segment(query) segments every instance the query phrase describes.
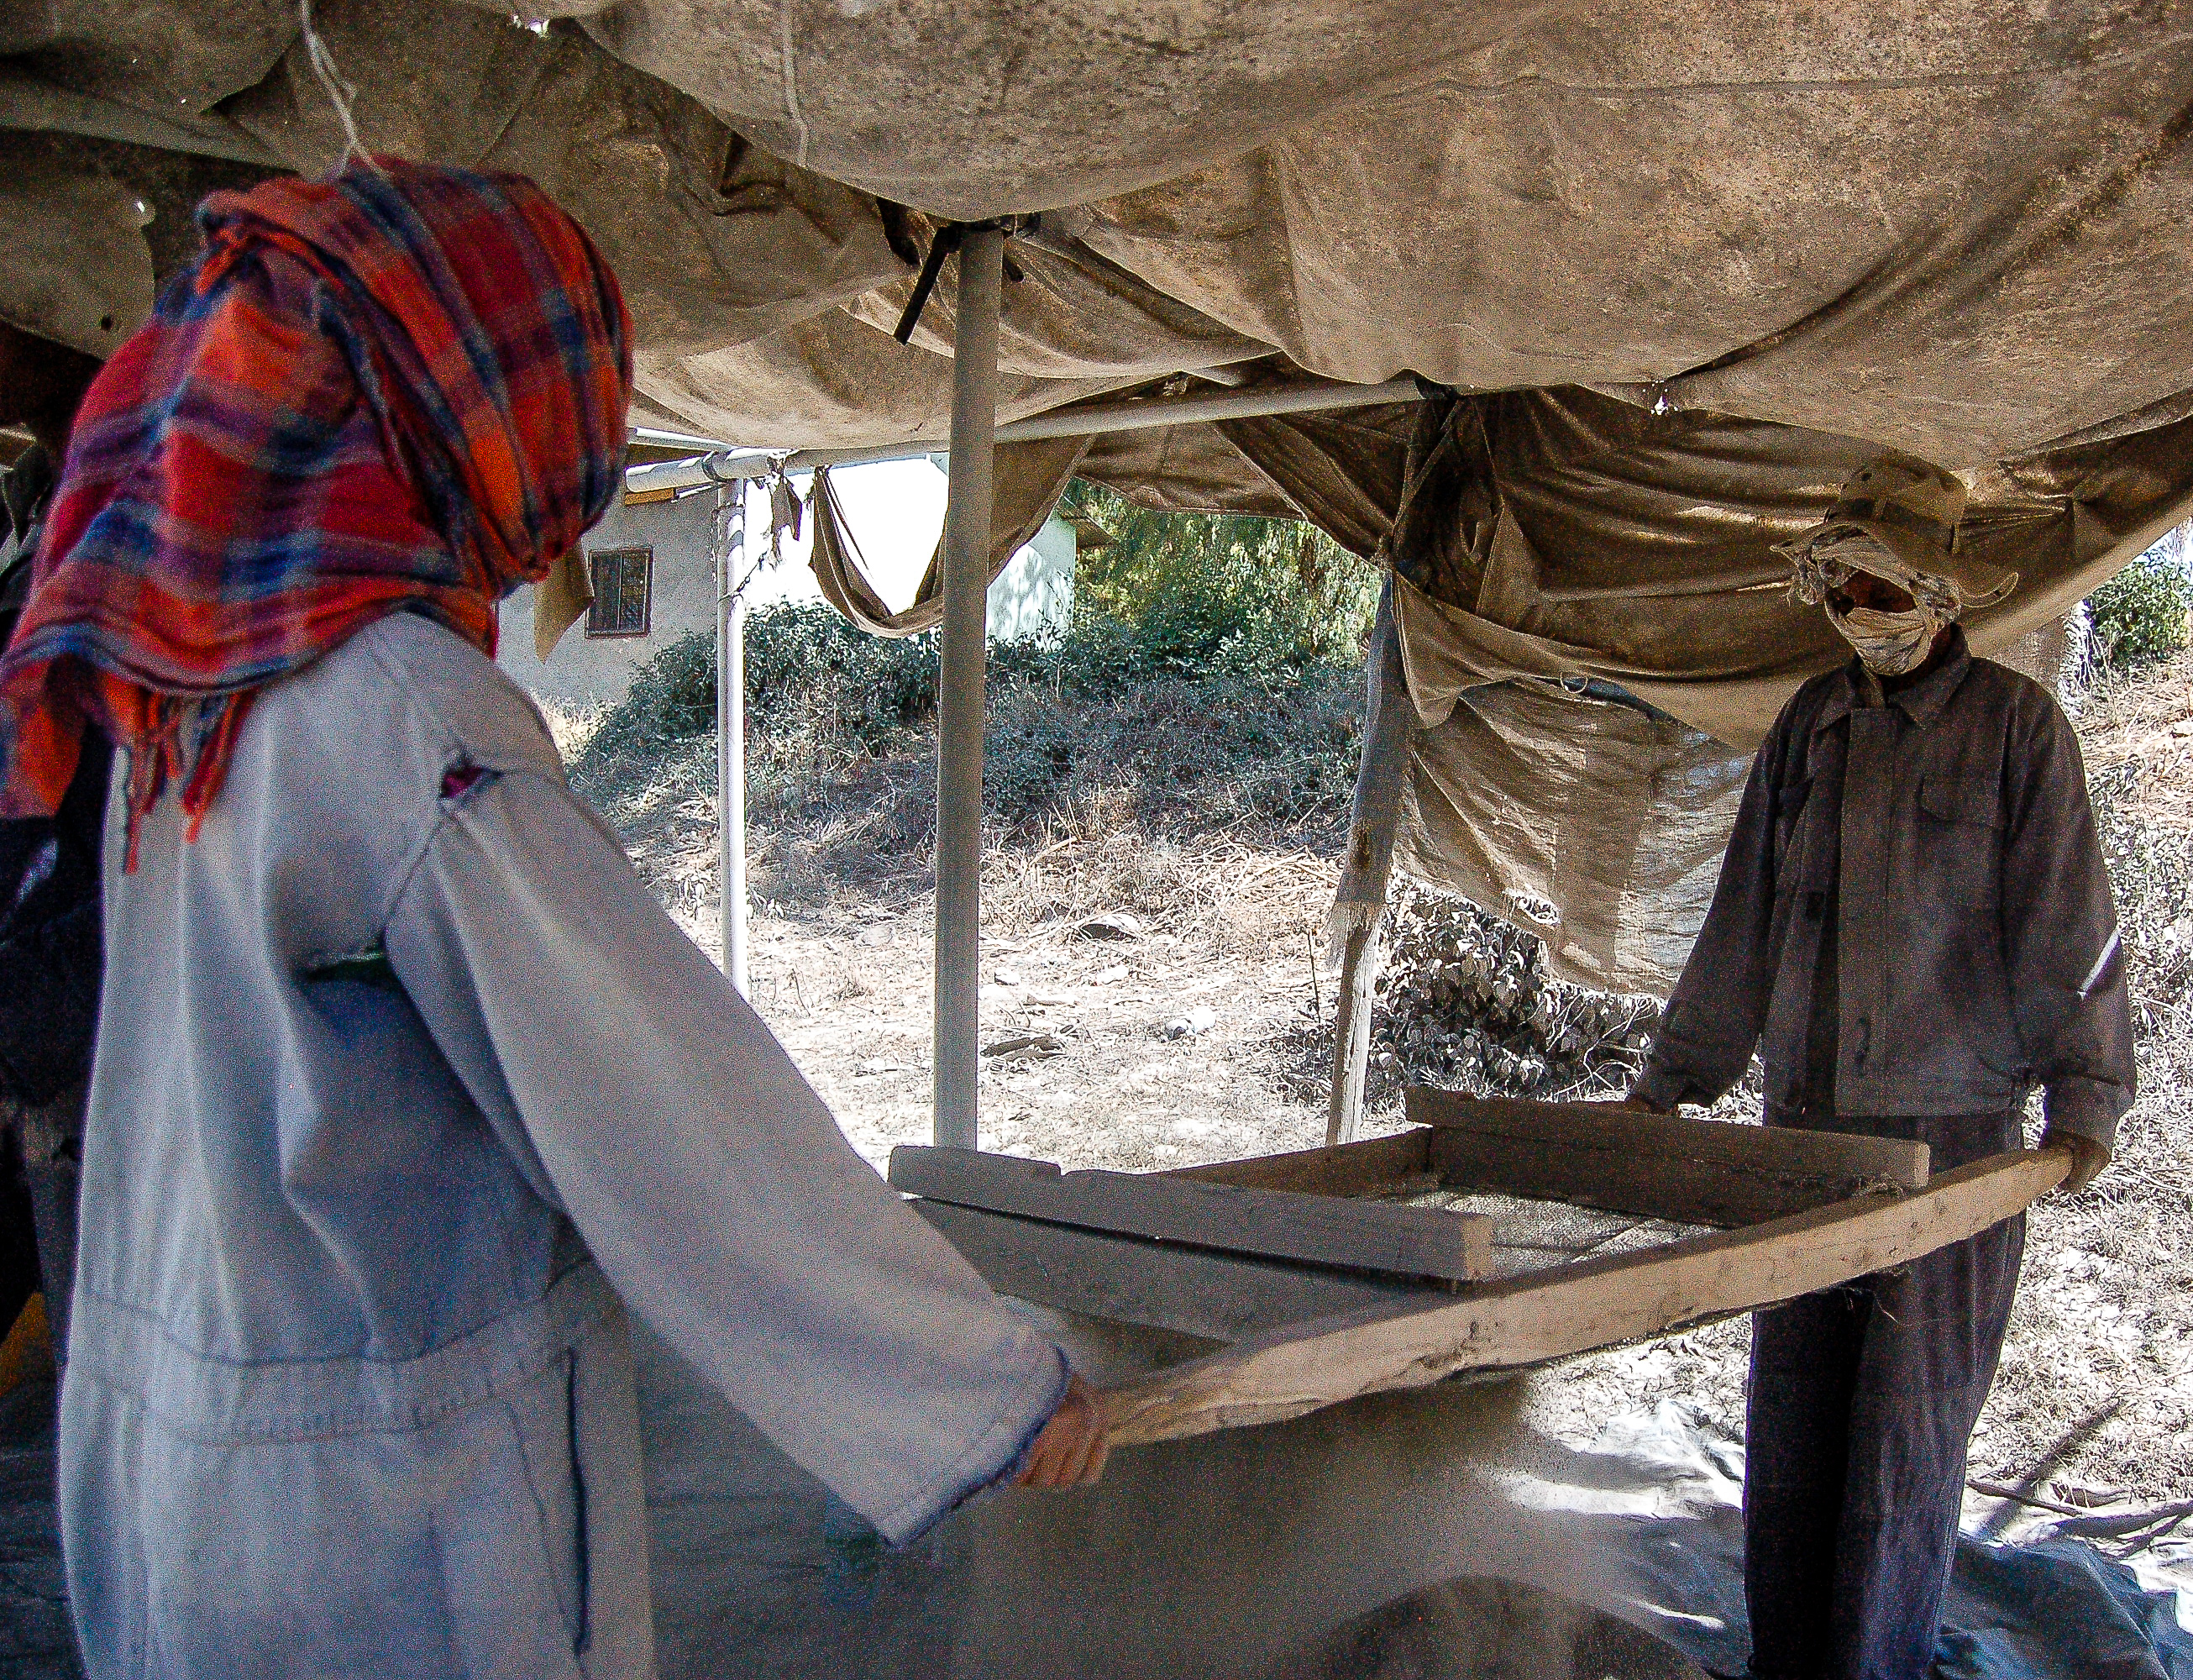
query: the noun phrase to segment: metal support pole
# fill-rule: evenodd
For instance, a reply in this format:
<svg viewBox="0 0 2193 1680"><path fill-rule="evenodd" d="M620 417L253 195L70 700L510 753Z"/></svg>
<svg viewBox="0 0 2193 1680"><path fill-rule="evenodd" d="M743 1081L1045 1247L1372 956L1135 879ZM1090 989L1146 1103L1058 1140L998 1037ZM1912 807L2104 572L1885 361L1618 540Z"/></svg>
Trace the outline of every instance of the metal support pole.
<svg viewBox="0 0 2193 1680"><path fill-rule="evenodd" d="M1227 392L1220 395L1143 398L1113 403L1086 403L998 425L994 442L1012 443L1299 412L1335 412L1352 408L1423 400L1423 389L1413 377L1406 376L1375 385L1350 385L1328 381ZM937 440L932 439L857 447L804 450L787 454L761 450L733 450L632 467L627 473L627 489L632 493L688 489L730 479L768 477L780 469L799 473L823 466L850 466L916 458L935 453Z"/></svg>
<svg viewBox="0 0 2193 1680"><path fill-rule="evenodd" d="M947 519L944 536L936 862L936 880L933 1141L939 1146L977 1147L978 1012L986 622L1004 234L996 227L970 227L959 249Z"/></svg>
<svg viewBox="0 0 2193 1680"><path fill-rule="evenodd" d="M1334 907L1333 926L1344 939L1326 1138L1328 1146L1353 1140L1361 1118L1372 1015L1371 992L1382 965L1379 926L1385 905L1415 719L1400 652L1390 578L1385 582L1366 659L1367 716L1365 744L1354 795L1348 856Z"/></svg>
<svg viewBox="0 0 2193 1680"><path fill-rule="evenodd" d="M747 898L745 819L743 639L745 622L745 484L717 486L715 532L719 592L717 694L720 914L724 972L741 996L747 994Z"/></svg>

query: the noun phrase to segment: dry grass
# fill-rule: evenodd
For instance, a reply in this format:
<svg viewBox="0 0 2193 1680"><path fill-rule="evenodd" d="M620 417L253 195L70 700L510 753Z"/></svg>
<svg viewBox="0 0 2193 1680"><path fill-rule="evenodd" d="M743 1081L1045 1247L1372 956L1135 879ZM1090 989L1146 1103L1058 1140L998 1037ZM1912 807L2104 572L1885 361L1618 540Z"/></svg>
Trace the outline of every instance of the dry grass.
<svg viewBox="0 0 2193 1680"><path fill-rule="evenodd" d="M985 936L1029 940L1064 934L1094 915L1125 910L1212 959L1259 955L1274 924L1300 925L1307 972L1309 932L1320 924L1336 885L1342 812L1335 801L1304 822L1250 823L1229 799L1227 823L1215 833L1177 818L1154 834L1144 824L1151 800L1130 778L1081 778L1027 823L985 823L982 908ZM918 758L834 763L824 794L778 803L774 823L757 815L749 825L749 867L753 913L827 930L925 913L933 889L933 759L925 748ZM687 931L714 955L719 900L713 744L702 739L587 753L601 714L551 713L550 725L575 768L574 783L609 818L641 874Z"/></svg>
<svg viewBox="0 0 2193 1680"><path fill-rule="evenodd" d="M577 761L593 739L610 709L600 703L573 702L536 697L536 703L559 754L566 765Z"/></svg>
<svg viewBox="0 0 2193 1680"><path fill-rule="evenodd" d="M2127 676L2104 674L2081 701L2079 724L2127 947L2139 1044L2139 1099L2122 1126L2116 1161L2084 1195L2043 1201L2030 1218L2027 1264L2001 1377L1974 1454L1975 1476L2013 1482L2041 1468L2044 1479L2079 1503L2097 1490L2124 1489L2137 1499L2181 1499L2193 1494L2193 654Z"/></svg>
<svg viewBox="0 0 2193 1680"><path fill-rule="evenodd" d="M1306 860L1334 851L1343 824L1361 705L1332 673L1320 670L1268 691L1238 681L1200 685L1170 677L1129 685L1107 700L1073 700L1028 685L1008 686L993 699L984 833L986 922L1031 926L1106 909L1129 909L1161 921L1182 935L1225 922L1229 907L1278 891L1308 900L1331 890L1329 868L1313 887L1298 880ZM905 728L870 748L791 708L776 734L749 737L749 873L757 908L827 921L866 907L900 914L925 901L932 890L936 765L933 729ZM602 733L602 714L551 714L576 787L607 816L645 875L684 920L706 920L713 897L714 748L707 737L665 738L621 725L616 740Z"/></svg>
<svg viewBox="0 0 2193 1680"><path fill-rule="evenodd" d="M1034 930L1076 926L1094 915L1125 909L1217 954L1245 955L1252 937L1261 949L1263 926L1276 918L1315 926L1337 883L1337 863L1308 849L1270 851L1230 839L1148 839L1132 829L1103 831L1092 826L1085 834L1069 834L1037 847L993 835L985 850L985 924Z"/></svg>

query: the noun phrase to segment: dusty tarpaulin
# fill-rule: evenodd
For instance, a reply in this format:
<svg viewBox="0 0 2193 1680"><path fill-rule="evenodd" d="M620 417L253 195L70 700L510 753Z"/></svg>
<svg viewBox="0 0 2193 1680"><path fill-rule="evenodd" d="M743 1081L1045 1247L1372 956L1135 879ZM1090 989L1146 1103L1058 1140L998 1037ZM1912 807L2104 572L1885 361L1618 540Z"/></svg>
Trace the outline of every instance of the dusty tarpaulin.
<svg viewBox="0 0 2193 1680"><path fill-rule="evenodd" d="M882 444L942 434L949 404L949 284L906 347L889 335L938 216L1039 210L1014 241L1000 335L1005 418L1194 370L1379 380L1407 370L1464 389L1597 387L1635 412L1670 406L1905 448L1983 476L2069 435L2101 439L2111 462L2193 406L2193 254L2179 235L2193 202L2184 110L2193 104L2193 0L2142 9L2089 0L2038 17L1973 3L1932 9L1922 26L1852 4L1786 18L1680 0L1623 9L1342 0L1311 29L1268 0L1135 23L1090 0L1027 12L999 0L874 9L796 0L760 11L686 0L564 1L578 20L520 28L501 9L433 0L329 0L315 11L369 146L534 175L589 228L622 276L636 318L642 414L740 440L787 446ZM285 0L96 1L12 17L0 34L0 119L30 128L127 128L288 168L321 169L341 154L342 133ZM1115 478L1177 505L1297 504L1354 547L1376 541L1377 450L1320 446L1314 421L1227 427L1235 474L1185 478L1194 450L1115 458ZM1661 554L1600 532L1594 581L1619 588ZM1667 440L1709 496L1715 433Z"/></svg>
<svg viewBox="0 0 2193 1680"><path fill-rule="evenodd" d="M535 656L545 662L569 628L588 612L595 598L587 559L582 548L575 546L558 559L546 576L535 584L533 613Z"/></svg>
<svg viewBox="0 0 2193 1680"><path fill-rule="evenodd" d="M1706 909L1752 747L1800 681L1849 657L1818 610L1794 601L1775 545L1818 519L1872 447L1830 434L1710 414L1652 412L1573 388L1101 439L1081 470L1127 490L1143 474L1211 487L1234 509L1305 513L1360 553L1390 549L1403 661L1418 720L1400 856L1411 873L1452 886L1546 937L1555 971L1586 984L1662 992L1672 984ZM2017 596L1969 621L1977 649L2052 679L2062 639L2044 645L2070 605L2185 513L2193 473L2177 426L2116 444L2054 450L1980 474L1962 540L2024 575ZM1610 684L1652 706L1623 706L1567 694L1559 682Z"/></svg>
<svg viewBox="0 0 2193 1680"><path fill-rule="evenodd" d="M198 238L191 221L191 209L205 194L220 187L249 184L267 172L199 157L66 135L0 131L0 157L11 185L9 224L17 244L31 248L45 261L75 270L79 282L110 295L134 293L144 287L147 254L152 286L163 282L195 255ZM129 219L141 225L139 246L102 236L101 229L75 225L90 204L111 203L117 198L134 200ZM0 82L0 117L9 106L4 82ZM24 201L35 196L43 203L37 208ZM98 213L102 221L114 215L108 209ZM13 261L34 260L20 251Z"/></svg>
<svg viewBox="0 0 2193 1680"><path fill-rule="evenodd" d="M1568 389L1463 398L1443 413L1427 404L1417 441L1424 465L1392 545L1396 571L1413 587L1398 593L1411 690L1425 722L1436 722L1461 686L1514 674L1606 679L1731 745L1755 745L1796 683L1847 656L1823 614L1791 599L1775 545L1819 519L1847 474L1876 452L1870 444L1807 429L1687 411L1661 416L1586 392ZM1967 472L1973 486L1959 545L2019 573L2020 586L2005 602L1973 613L1966 624L1976 651L1990 656L2057 617L2193 510L2193 427L2183 421L2110 443L2057 449Z"/></svg>
<svg viewBox="0 0 2193 1680"><path fill-rule="evenodd" d="M810 566L826 599L851 622L873 634L905 638L933 628L942 620L943 539L941 532L913 601L902 611L891 612L874 587L826 470L816 472L811 495L816 525ZM988 582L994 580L1048 519L1088 444L1083 438L1002 445L995 452Z"/></svg>
<svg viewBox="0 0 2193 1680"><path fill-rule="evenodd" d="M1572 695L1554 684L1511 681L1466 691L1441 724L1417 736L1396 863L1412 874L1450 886L1546 941L1549 962L1561 977L1603 989L1664 993L1674 984L1710 902L1721 859L1750 760L1660 714Z"/></svg>
<svg viewBox="0 0 2193 1680"><path fill-rule="evenodd" d="M1145 475L1191 488L1229 511L1299 514L1358 553L1391 556L1411 692L1427 726L1440 721L1462 689L1510 677L1590 677L1612 682L1733 747L1754 746L1799 683L1848 656L1822 614L1789 596L1789 568L1773 549L1823 516L1847 474L1879 451L1874 444L1829 433L1686 410L1661 414L1577 387L1461 397L1450 401L1100 438L1080 471L1144 502L1178 507L1186 498L1137 490ZM2021 574L2017 592L1966 621L1976 651L1990 657L2053 621L2193 510L2193 423L2181 421L2115 439L2053 449L1966 471L1973 488L1959 542ZM1401 527L1393 530L1412 439L1420 462Z"/></svg>
<svg viewBox="0 0 2193 1680"><path fill-rule="evenodd" d="M782 444L879 442L944 420L936 323L914 350L885 333L936 217L1040 211L1006 292L1003 361L1039 405L1115 382L1277 355L1291 369L1366 381L1408 370L1466 389L1582 385L1867 439L1966 467L2093 428L2183 415L2193 356L2193 253L2179 236L2193 200L2184 112L2193 100L2193 0L2082 0L2040 14L1959 0L1917 18L1856 0L1784 13L1679 0L1623 8L1339 0L1309 27L1278 0L1128 17L1098 0L846 7L810 0L753 9L692 0L558 0L570 20L520 28L501 7L426 0L327 0L314 15L347 77L368 145L532 173L590 227L625 278L639 329L642 392L661 412ZM342 143L286 0L94 0L12 16L0 36L14 122L149 129L297 169L324 166Z"/></svg>
<svg viewBox="0 0 2193 1680"><path fill-rule="evenodd" d="M1777 13L1686 0L1606 10L1583 4L1428 6L1366 0L1321 8L1313 30L1290 7L1258 3L1130 20L1092 0L1051 7L701 9L687 0L627 0L584 24L610 52L687 91L782 156L923 210L966 216L1032 209L1153 289L1319 373L1364 381L1410 370L1459 386L1675 382L1674 401L1863 435L1962 464L2055 438L2178 393L2189 364L2184 112L2193 89L2185 8L2093 3L2023 13L1967 1L1910 14L1858 3ZM2139 357L2093 356L2096 343L2139 344Z"/></svg>
<svg viewBox="0 0 2193 1680"><path fill-rule="evenodd" d="M104 359L149 316L154 291L152 255L140 232L150 209L135 192L89 173L26 158L0 179L0 221L12 234L0 252L0 321Z"/></svg>
<svg viewBox="0 0 2193 1680"><path fill-rule="evenodd" d="M1818 611L1793 600L1774 545L1820 517L1842 479L1872 451L1851 439L1723 416L1652 413L1586 391L1510 393L1423 406L1409 444L1376 410L1358 424L1291 427L1288 450L1267 450L1260 471L1271 487L1347 538L1377 524L1328 491L1337 481L1407 506L1390 539L1403 665L1418 719L1400 859L1413 874L1451 885L1546 937L1555 971L1585 984L1663 992L1673 983L1706 909L1751 748L1799 681L1849 657ZM2065 609L2185 513L2193 474L2172 428L2105 453L2097 444L2054 450L1981 476L1963 541L2024 574L2018 595L1969 621L1978 651L2053 679ZM1650 708L1569 695L1558 683L1611 685ZM1224 450L1206 436L1200 452L1215 473Z"/></svg>

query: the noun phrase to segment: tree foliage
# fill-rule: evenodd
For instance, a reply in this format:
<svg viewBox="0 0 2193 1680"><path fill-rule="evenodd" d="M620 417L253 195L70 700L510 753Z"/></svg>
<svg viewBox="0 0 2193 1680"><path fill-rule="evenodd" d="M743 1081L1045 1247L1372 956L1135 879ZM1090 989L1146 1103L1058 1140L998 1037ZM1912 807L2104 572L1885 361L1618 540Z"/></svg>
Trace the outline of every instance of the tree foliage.
<svg viewBox="0 0 2193 1680"><path fill-rule="evenodd" d="M1128 634L1124 652L1154 670L1214 670L1254 676L1320 663L1359 662L1376 606L1379 573L1307 523L1237 515L1162 513L1140 508L1111 490L1078 480L1069 490L1068 509L1093 520L1111 535L1109 543L1082 553L1076 573L1076 619L1108 621Z"/></svg>
<svg viewBox="0 0 2193 1680"><path fill-rule="evenodd" d="M2188 644L2188 606L2193 606L2193 590L2189 588L2184 552L2183 530L2142 556L2087 599L2096 659L2114 669L2128 670L2167 658Z"/></svg>

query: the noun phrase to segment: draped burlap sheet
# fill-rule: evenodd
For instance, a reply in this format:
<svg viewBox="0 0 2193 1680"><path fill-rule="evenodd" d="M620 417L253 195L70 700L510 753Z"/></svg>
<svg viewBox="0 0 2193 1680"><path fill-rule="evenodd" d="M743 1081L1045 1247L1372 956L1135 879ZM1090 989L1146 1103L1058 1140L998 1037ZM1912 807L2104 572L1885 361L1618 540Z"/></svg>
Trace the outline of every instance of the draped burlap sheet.
<svg viewBox="0 0 2193 1680"><path fill-rule="evenodd" d="M816 473L811 494L815 529L810 566L826 599L853 623L873 634L896 638L918 634L942 622L943 536L941 532L913 600L904 610L892 612L875 588L826 471ZM999 445L993 462L991 528L985 587L994 580L1047 521L1088 444L1084 438Z"/></svg>

